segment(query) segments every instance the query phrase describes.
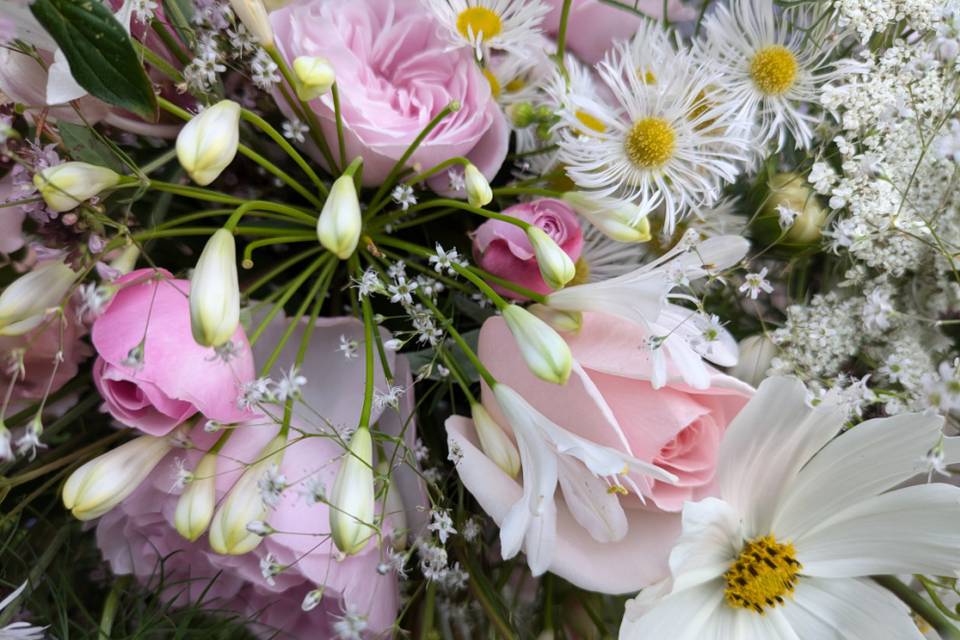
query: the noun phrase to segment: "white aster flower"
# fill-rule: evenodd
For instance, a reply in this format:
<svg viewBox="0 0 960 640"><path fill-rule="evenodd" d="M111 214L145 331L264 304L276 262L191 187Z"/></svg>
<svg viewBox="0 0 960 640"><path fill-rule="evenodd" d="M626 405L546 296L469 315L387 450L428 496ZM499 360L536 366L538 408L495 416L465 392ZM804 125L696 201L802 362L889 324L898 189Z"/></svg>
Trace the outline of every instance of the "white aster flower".
<svg viewBox="0 0 960 640"><path fill-rule="evenodd" d="M670 556L671 581L659 586L664 595L659 601L629 604L620 632L620 640L726 638L769 640L840 638L923 639L905 604L869 579L873 575L942 573L945 567L955 566L960 549L960 488L940 483L895 488L917 473L916 465L941 439L942 418L917 413L867 421L834 438L847 420L846 412L833 405L806 406L804 385L794 378L770 378L729 426L720 445L717 473L718 496L684 504L681 535Z"/></svg>
<svg viewBox="0 0 960 640"><path fill-rule="evenodd" d="M568 94L565 108L560 111L563 127L559 131L559 159L567 168L567 174L580 187L602 197L614 197L633 202L646 214L663 204L666 232L672 233L676 221L694 208L710 206L719 198L722 184L733 181L747 158L747 123L736 111L736 105L719 95L714 74L706 71L689 56L671 50L663 55L672 57L670 68L654 83L649 83L644 64L662 56L652 55L636 61L630 43L620 43L597 67L598 74L612 99L574 93Z"/></svg>
<svg viewBox="0 0 960 640"><path fill-rule="evenodd" d="M13 622L0 629L0 638L7 640L42 640L46 635L44 632L47 627L38 627L25 622ZM24 582L21 586L16 589L0 602L0 613L3 613L10 605L16 601L26 588L28 583Z"/></svg>
<svg viewBox="0 0 960 640"><path fill-rule="evenodd" d="M828 29L814 27L813 13L808 7L777 14L772 0L732 0L729 5L719 3L703 23L707 41L700 52L703 62L744 117L756 123L755 136L759 145L775 140L778 151L784 145L788 134L794 138L797 148L808 148L812 141L814 128L821 120L807 108L817 105L824 85L860 67L851 60L832 61L834 50L843 40ZM831 21L820 21L831 28Z"/></svg>
<svg viewBox="0 0 960 640"><path fill-rule="evenodd" d="M424 4L432 11L442 26L447 30L454 47L470 46L478 60L483 60L491 49L522 55L534 49L540 41L540 24L550 8L537 0L423 0Z"/></svg>

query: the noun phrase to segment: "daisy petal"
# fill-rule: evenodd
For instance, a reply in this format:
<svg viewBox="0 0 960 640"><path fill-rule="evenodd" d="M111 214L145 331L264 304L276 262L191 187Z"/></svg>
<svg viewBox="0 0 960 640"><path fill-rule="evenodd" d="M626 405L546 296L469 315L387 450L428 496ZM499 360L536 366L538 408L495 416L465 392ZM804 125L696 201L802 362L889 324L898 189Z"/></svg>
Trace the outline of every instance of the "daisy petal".
<svg viewBox="0 0 960 640"><path fill-rule="evenodd" d="M955 566L960 550L960 488L944 484L911 486L865 500L841 512L807 534L794 540L798 560L803 564L803 574L828 578L836 578L908 573L940 574L947 567Z"/></svg>
<svg viewBox="0 0 960 640"><path fill-rule="evenodd" d="M795 600L783 607L783 614L790 622L799 637L820 640L874 640L878 638L894 638L906 640L920 640L924 637L911 618L909 610L901 601L882 588L868 580L824 580L813 578L800 581L795 592Z"/></svg>
<svg viewBox="0 0 960 640"><path fill-rule="evenodd" d="M838 408L824 407L813 409L806 406L806 389L797 378L774 377L763 380L756 394L731 423L721 443L717 475L720 487L720 495L744 516L745 533L749 536L770 531L776 507L801 468L839 431L846 418L846 412Z"/></svg>
<svg viewBox="0 0 960 640"><path fill-rule="evenodd" d="M672 595L665 598L643 616L634 620L624 618L619 635L619 640L645 640L649 638L669 638L673 640L703 640L704 632L713 628L712 623L719 610L727 608L723 601L722 583L710 582Z"/></svg>
<svg viewBox="0 0 960 640"><path fill-rule="evenodd" d="M833 515L852 505L888 490L918 473L923 457L937 443L944 418L919 414L906 414L895 417L867 420L827 444L799 474L780 504L773 522L773 530L785 539L798 539Z"/></svg>
<svg viewBox="0 0 960 640"><path fill-rule="evenodd" d="M739 517L728 504L716 498L708 498L698 502L688 502L684 507L682 517L683 533L670 554L670 564L674 579L673 592L679 591L699 585L722 575L736 558L741 541Z"/></svg>

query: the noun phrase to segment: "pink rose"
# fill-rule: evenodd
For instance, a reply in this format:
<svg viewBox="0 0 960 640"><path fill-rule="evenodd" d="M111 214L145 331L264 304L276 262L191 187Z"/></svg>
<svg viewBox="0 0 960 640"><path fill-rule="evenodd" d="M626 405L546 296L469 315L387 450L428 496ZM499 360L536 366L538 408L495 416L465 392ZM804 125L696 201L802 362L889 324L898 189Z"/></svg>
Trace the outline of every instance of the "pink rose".
<svg viewBox="0 0 960 640"><path fill-rule="evenodd" d="M509 134L507 123L492 95L489 83L466 49L451 50L431 13L417 0L299 0L270 14L277 45L289 62L302 55L326 57L335 69L340 98L348 158L363 156L363 184L372 185L382 183L391 168L421 131L450 102L459 101L461 110L446 117L432 132L408 161L426 169L455 156L466 156L491 180L506 157ZM311 102L329 141L337 142L332 97L329 93Z"/></svg>
<svg viewBox="0 0 960 640"><path fill-rule="evenodd" d="M119 289L92 327L92 340L99 356L93 368L94 381L104 400L106 409L120 422L152 435L164 435L198 412L210 419L225 422L234 422L249 418L249 414L238 409L236 403L240 385L254 378L253 358L243 329L239 326L232 339L236 354L227 361L209 348L198 345L192 337L188 301L189 281L172 278L168 272L140 269L118 279L112 284ZM143 350L140 365L130 355L142 342Z"/></svg>
<svg viewBox="0 0 960 640"><path fill-rule="evenodd" d="M628 39L634 35L645 18L630 11L606 4L598 0L573 0L568 20L567 48L589 64L597 64L615 40ZM697 16L697 10L687 6L680 0L667 0L668 19L675 22L690 20ZM563 0L544 0L551 8L543 23L544 30L554 36L559 28ZM662 19L664 3L660 0L638 0L629 4L656 21Z"/></svg>
<svg viewBox="0 0 960 640"><path fill-rule="evenodd" d="M97 529L98 546L116 574L133 574L144 585L155 579L159 559L163 558L166 581L174 585L163 596L178 605L197 602L214 577L220 574L202 603L212 610L234 611L254 621L251 629L261 637L308 638L333 637L332 623L348 611L364 616L372 634L385 634L395 622L400 602L398 577L393 568L383 571L393 537L402 532L412 538L425 524L427 498L409 453L398 452L392 477L404 508L385 517L382 546L373 540L357 554L342 558L329 538L329 508L322 502L311 502L307 496L319 487L331 490L344 450L339 439L357 423L362 405L365 365L362 359L346 359L337 352L340 339L363 340L363 323L353 318L329 318L317 320L300 373L307 379L295 408L294 426L278 470L290 483L268 515L269 524L280 532L267 536L252 552L234 557L213 553L204 535L192 544L174 530L174 513L179 496L170 490L178 471L177 458L190 470L218 436L195 426L191 436L196 448L171 452L129 498L100 519ZM263 414L236 427L217 460L216 500L225 498L246 464L256 460L262 448L280 429L275 419ZM413 448L417 431L411 419L414 397L410 391L400 398L399 408L375 408L371 420L382 434L402 439L407 448ZM306 324L304 319L290 338L270 375L277 380L292 367ZM256 360L266 360L289 322L281 316L273 320L255 347ZM406 359L391 352L386 355L396 383L410 389L413 382ZM305 594L318 587L326 589L318 607L306 613L300 609ZM285 568L269 584L262 575L261 561L269 556ZM378 392L387 392L388 386L377 363L375 383ZM385 460L394 459L394 451L385 439ZM383 500L377 499L378 514Z"/></svg>
<svg viewBox="0 0 960 640"><path fill-rule="evenodd" d="M552 290L542 279L533 249L524 231L516 225L498 220L491 219L477 227L473 237L473 256L478 265L490 273L542 294L549 294ZM544 230L575 263L580 258L583 242L581 228L575 213L565 202L554 199L538 199L533 201L514 205L504 210L504 214L526 221ZM493 284L497 291L515 298L521 296Z"/></svg>
<svg viewBox="0 0 960 640"><path fill-rule="evenodd" d="M591 443L626 452L642 461L652 462L679 477L678 487L631 476L646 496L646 506L633 494L620 499L627 518L627 534L617 541L600 543L578 523L568 504L558 499L555 548L549 570L585 589L610 593L634 592L667 576L669 551L680 531L680 510L685 500L696 500L712 494L719 441L728 424L751 397L753 388L711 368L712 386L699 391L687 385L671 370L665 387L655 391L651 386L652 365L641 349L646 337L638 326L613 316L586 312L580 333L566 337L575 360L571 377L565 387L543 382L531 374L516 349L503 347L511 344L511 334L501 318L492 318L483 325L479 340L479 356L497 380L513 388L541 413L561 427ZM447 421L448 435L460 445L464 455L457 467L462 481L488 514L501 524L511 506L521 497L522 487L482 453L470 419L455 416ZM492 394L484 387L483 404L506 431L511 432Z"/></svg>

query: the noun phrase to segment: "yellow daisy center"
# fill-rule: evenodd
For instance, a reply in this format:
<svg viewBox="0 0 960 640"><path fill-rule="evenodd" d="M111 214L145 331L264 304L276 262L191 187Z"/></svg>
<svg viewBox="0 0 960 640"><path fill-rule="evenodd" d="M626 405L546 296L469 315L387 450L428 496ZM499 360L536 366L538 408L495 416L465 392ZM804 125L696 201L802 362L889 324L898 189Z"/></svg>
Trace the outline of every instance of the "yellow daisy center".
<svg viewBox="0 0 960 640"><path fill-rule="evenodd" d="M605 124L600 120L594 116L582 110L578 110L575 114L576 118L587 128L595 132L601 133L605 132L606 128Z"/></svg>
<svg viewBox="0 0 960 640"><path fill-rule="evenodd" d="M761 93L773 96L781 95L790 89L795 83L798 70L798 63L794 54L788 48L778 45L772 45L758 50L750 62L750 76Z"/></svg>
<svg viewBox="0 0 960 640"><path fill-rule="evenodd" d="M482 71L490 86L492 95L495 99L500 97L502 91L500 83L492 72L485 67Z"/></svg>
<svg viewBox="0 0 960 640"><path fill-rule="evenodd" d="M480 6L472 6L462 11L457 17L457 31L466 39L470 40L471 34L476 37L482 33L484 39L488 40L499 34L502 28L501 18L493 11L488 8Z"/></svg>
<svg viewBox="0 0 960 640"><path fill-rule="evenodd" d="M792 594L802 565L796 558L796 552L791 542L780 543L770 534L746 542L737 558L723 576L726 583L725 598L728 605L734 608L751 609L762 615L767 608L772 608L784 602L784 596Z"/></svg>
<svg viewBox="0 0 960 640"><path fill-rule="evenodd" d="M624 144L627 157L637 166L643 168L657 168L663 166L673 155L676 144L676 132L667 120L657 117L647 117L636 121L628 133Z"/></svg>

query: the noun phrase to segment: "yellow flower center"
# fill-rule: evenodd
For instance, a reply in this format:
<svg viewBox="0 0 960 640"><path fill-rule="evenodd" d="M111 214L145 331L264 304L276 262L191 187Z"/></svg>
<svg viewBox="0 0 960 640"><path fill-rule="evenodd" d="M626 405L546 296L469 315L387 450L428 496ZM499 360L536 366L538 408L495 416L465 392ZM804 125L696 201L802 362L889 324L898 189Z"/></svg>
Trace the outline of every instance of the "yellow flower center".
<svg viewBox="0 0 960 640"><path fill-rule="evenodd" d="M737 558L723 576L726 582L725 599L728 605L734 608L751 609L761 614L768 608L772 608L784 602L783 596L792 594L802 565L796 558L796 551L791 543L780 543L770 534L746 542Z"/></svg>
<svg viewBox="0 0 960 640"><path fill-rule="evenodd" d="M795 55L788 49L779 45L771 45L756 52L750 63L750 76L759 90L764 94L774 96L781 95L790 89L796 81L798 65Z"/></svg>
<svg viewBox="0 0 960 640"><path fill-rule="evenodd" d="M576 118L587 128L595 132L602 133L607 129L603 122L594 116L582 110L578 110L575 114Z"/></svg>
<svg viewBox="0 0 960 640"><path fill-rule="evenodd" d="M654 85L658 82L656 76L650 68L646 69L638 68L636 72L638 78L645 84L650 85Z"/></svg>
<svg viewBox="0 0 960 640"><path fill-rule="evenodd" d="M524 78L519 76L509 81L506 85L506 90L509 92L516 92L522 90L527 84Z"/></svg>
<svg viewBox="0 0 960 640"><path fill-rule="evenodd" d="M500 83L492 72L485 67L482 71L490 86L492 95L495 99L500 97L502 91Z"/></svg>
<svg viewBox="0 0 960 640"><path fill-rule="evenodd" d="M470 40L471 34L475 37L482 33L483 38L488 40L500 33L502 26L501 18L493 11L483 6L473 6L467 8L458 15L457 22L457 31L466 39Z"/></svg>
<svg viewBox="0 0 960 640"><path fill-rule="evenodd" d="M657 168L663 166L672 157L676 144L676 132L667 120L657 117L647 117L636 121L628 133L624 144L627 157L637 166L641 168Z"/></svg>

